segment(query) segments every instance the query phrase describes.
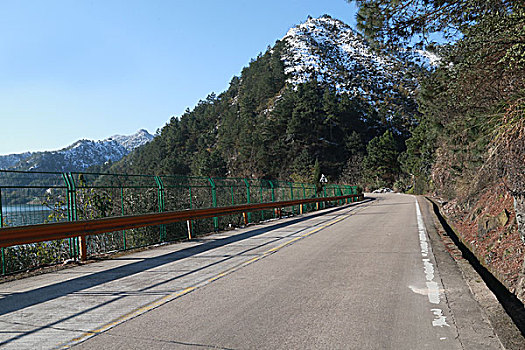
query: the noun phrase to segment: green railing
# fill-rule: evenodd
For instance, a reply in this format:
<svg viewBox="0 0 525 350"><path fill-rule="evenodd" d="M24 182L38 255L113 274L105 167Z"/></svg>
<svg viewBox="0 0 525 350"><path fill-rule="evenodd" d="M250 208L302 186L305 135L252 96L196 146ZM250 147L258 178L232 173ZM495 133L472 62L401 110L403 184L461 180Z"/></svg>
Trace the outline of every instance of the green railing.
<svg viewBox="0 0 525 350"><path fill-rule="evenodd" d="M243 204L264 203L318 197L329 197L350 194L358 194L355 186L327 184L319 193L315 185L272 180L233 178L214 178L183 176L165 176L91 173L28 172L0 170L0 227L17 226L54 222L84 220L138 214L229 206ZM185 239L189 228L194 236L244 225L244 219L239 214L216 218L139 228L90 236L86 238L88 256L136 248ZM48 264L55 264L79 257L79 237L68 239L15 246L1 249L2 275L34 268ZM275 210L247 213L247 222L254 223L275 218ZM312 204L284 208L286 216L310 211L328 203ZM334 205L343 203L330 203Z"/></svg>

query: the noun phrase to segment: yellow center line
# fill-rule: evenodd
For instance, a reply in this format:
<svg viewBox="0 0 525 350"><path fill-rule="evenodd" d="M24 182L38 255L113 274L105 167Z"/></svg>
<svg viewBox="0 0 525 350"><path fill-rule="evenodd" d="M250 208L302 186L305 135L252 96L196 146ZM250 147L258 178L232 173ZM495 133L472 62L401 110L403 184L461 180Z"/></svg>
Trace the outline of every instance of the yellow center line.
<svg viewBox="0 0 525 350"><path fill-rule="evenodd" d="M108 323L92 331L87 331L80 336L73 339L70 342L58 347L64 349L70 348L71 346L82 342L96 335L106 331L115 326L143 314L182 296L187 294L198 288L208 284L225 276L239 269L255 262L278 251L287 246L299 240L309 236L341 221L349 217L352 214L347 214L342 217L329 222L324 225L281 244L264 252L259 256L249 259L223 271L203 282L200 282L181 291L167 295L123 315Z"/></svg>

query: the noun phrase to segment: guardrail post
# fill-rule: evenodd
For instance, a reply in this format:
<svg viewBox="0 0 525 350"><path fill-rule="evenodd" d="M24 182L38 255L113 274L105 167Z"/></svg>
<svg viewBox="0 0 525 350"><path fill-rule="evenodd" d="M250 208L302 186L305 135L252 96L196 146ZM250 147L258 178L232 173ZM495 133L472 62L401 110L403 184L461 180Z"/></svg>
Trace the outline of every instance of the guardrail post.
<svg viewBox="0 0 525 350"><path fill-rule="evenodd" d="M251 202L250 193L250 185L247 179L243 179L244 182L246 187L247 203L248 204L252 203ZM249 212L243 214L245 222L246 225L251 222L251 212Z"/></svg>
<svg viewBox="0 0 525 350"><path fill-rule="evenodd" d="M211 186L212 194L212 204L215 209L217 207L217 205L216 186L212 178L208 178L208 180ZM213 219L215 232L216 231L220 230L219 229L218 217L214 217Z"/></svg>
<svg viewBox="0 0 525 350"><path fill-rule="evenodd" d="M186 221L187 225L188 239L191 240L192 238L192 227L191 227L192 225L191 220L188 220Z"/></svg>
<svg viewBox="0 0 525 350"><path fill-rule="evenodd" d="M158 207L159 213L161 213L165 211L164 190L164 186L162 180L159 176L154 176L155 181L157 185L158 195ZM166 238L166 225L160 225L159 229L160 237L160 242L164 242Z"/></svg>
<svg viewBox="0 0 525 350"><path fill-rule="evenodd" d="M303 190L303 199L307 198L306 197L306 191L305 187L303 183L301 183L301 186ZM304 212L304 204L300 204L300 214L302 215Z"/></svg>

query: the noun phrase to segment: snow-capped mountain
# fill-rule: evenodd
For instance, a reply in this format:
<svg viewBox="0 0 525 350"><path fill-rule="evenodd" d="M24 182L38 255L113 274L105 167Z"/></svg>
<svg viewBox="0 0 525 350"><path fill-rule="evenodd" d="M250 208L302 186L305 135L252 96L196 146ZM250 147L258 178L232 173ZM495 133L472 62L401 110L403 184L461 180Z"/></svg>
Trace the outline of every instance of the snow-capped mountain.
<svg viewBox="0 0 525 350"><path fill-rule="evenodd" d="M12 154L0 156L0 169L7 169L12 167L22 160L27 158L31 156L32 152L24 152L26 153L16 154Z"/></svg>
<svg viewBox="0 0 525 350"><path fill-rule="evenodd" d="M4 156L0 156L0 169L67 172L68 171L82 171L93 165L99 165L117 161L129 153L135 148L145 144L153 139L153 136L143 129L134 134L126 136L122 135L116 135L107 139L98 141L88 140L80 140L65 148L55 151L49 151L8 155Z"/></svg>
<svg viewBox="0 0 525 350"><path fill-rule="evenodd" d="M282 59L288 84L300 84L314 79L321 83L333 86L339 93L348 93L384 110L390 110L389 117L395 117L402 105L396 104L396 100L402 100L413 96L417 86L417 81L408 74L407 66L412 63L408 60L377 53L370 47L362 36L349 26L338 20L326 15L319 18L308 17L307 21L290 29L282 40L286 44Z"/></svg>
<svg viewBox="0 0 525 350"><path fill-rule="evenodd" d="M113 140L122 146L128 151L130 152L134 149L143 145L151 141L154 137L153 135L149 134L147 130L141 129L138 132L132 135L115 135L105 140L106 141Z"/></svg>

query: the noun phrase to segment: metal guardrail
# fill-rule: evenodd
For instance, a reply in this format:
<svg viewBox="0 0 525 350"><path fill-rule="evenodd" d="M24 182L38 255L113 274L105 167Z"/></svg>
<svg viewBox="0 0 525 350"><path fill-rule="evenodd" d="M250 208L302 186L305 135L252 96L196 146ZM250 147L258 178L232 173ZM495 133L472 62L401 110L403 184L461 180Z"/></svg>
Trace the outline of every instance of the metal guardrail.
<svg viewBox="0 0 525 350"><path fill-rule="evenodd" d="M345 200L351 198L359 198L361 195L348 195L344 196L313 198L302 200L286 201L270 203L231 206L226 207L186 210L181 211L158 213L98 219L81 221L31 225L18 227L9 227L0 229L0 247L39 242L74 237L80 235L87 235L103 233L127 229L165 224L176 222L201 219L267 209L288 207L310 203L336 201Z"/></svg>
<svg viewBox="0 0 525 350"><path fill-rule="evenodd" d="M76 237L110 232L127 229L166 224L177 222L210 218L227 215L242 213L247 224L247 217L246 213L260 210L278 208L280 215L280 208L303 205L313 203L336 201L361 200L362 195L350 195L315 198L256 204L250 204L213 208L185 210L179 211L148 214L116 217L81 221L53 223L1 228L0 233L0 247L3 247ZM86 260L85 240L81 247L81 259Z"/></svg>
<svg viewBox="0 0 525 350"><path fill-rule="evenodd" d="M322 187L314 184L288 182L279 180L244 178L215 178L173 175L122 174L96 173L65 173L53 172L0 170L0 228L28 227L32 225L79 222L109 218L126 217L202 209L233 207L243 205L270 203L318 198L318 204L294 204L286 209L292 215L322 208L326 197L334 197L359 194L356 186L327 184ZM86 236L72 235L65 239L57 239L0 247L0 262L2 275L78 259L87 245L87 254L94 255L137 248L184 239L186 229L189 237L238 226L244 218L245 224L259 222L276 217L277 211L271 210L272 206L243 212L243 217L233 214L217 215L204 219L153 225L130 229L124 229Z"/></svg>

